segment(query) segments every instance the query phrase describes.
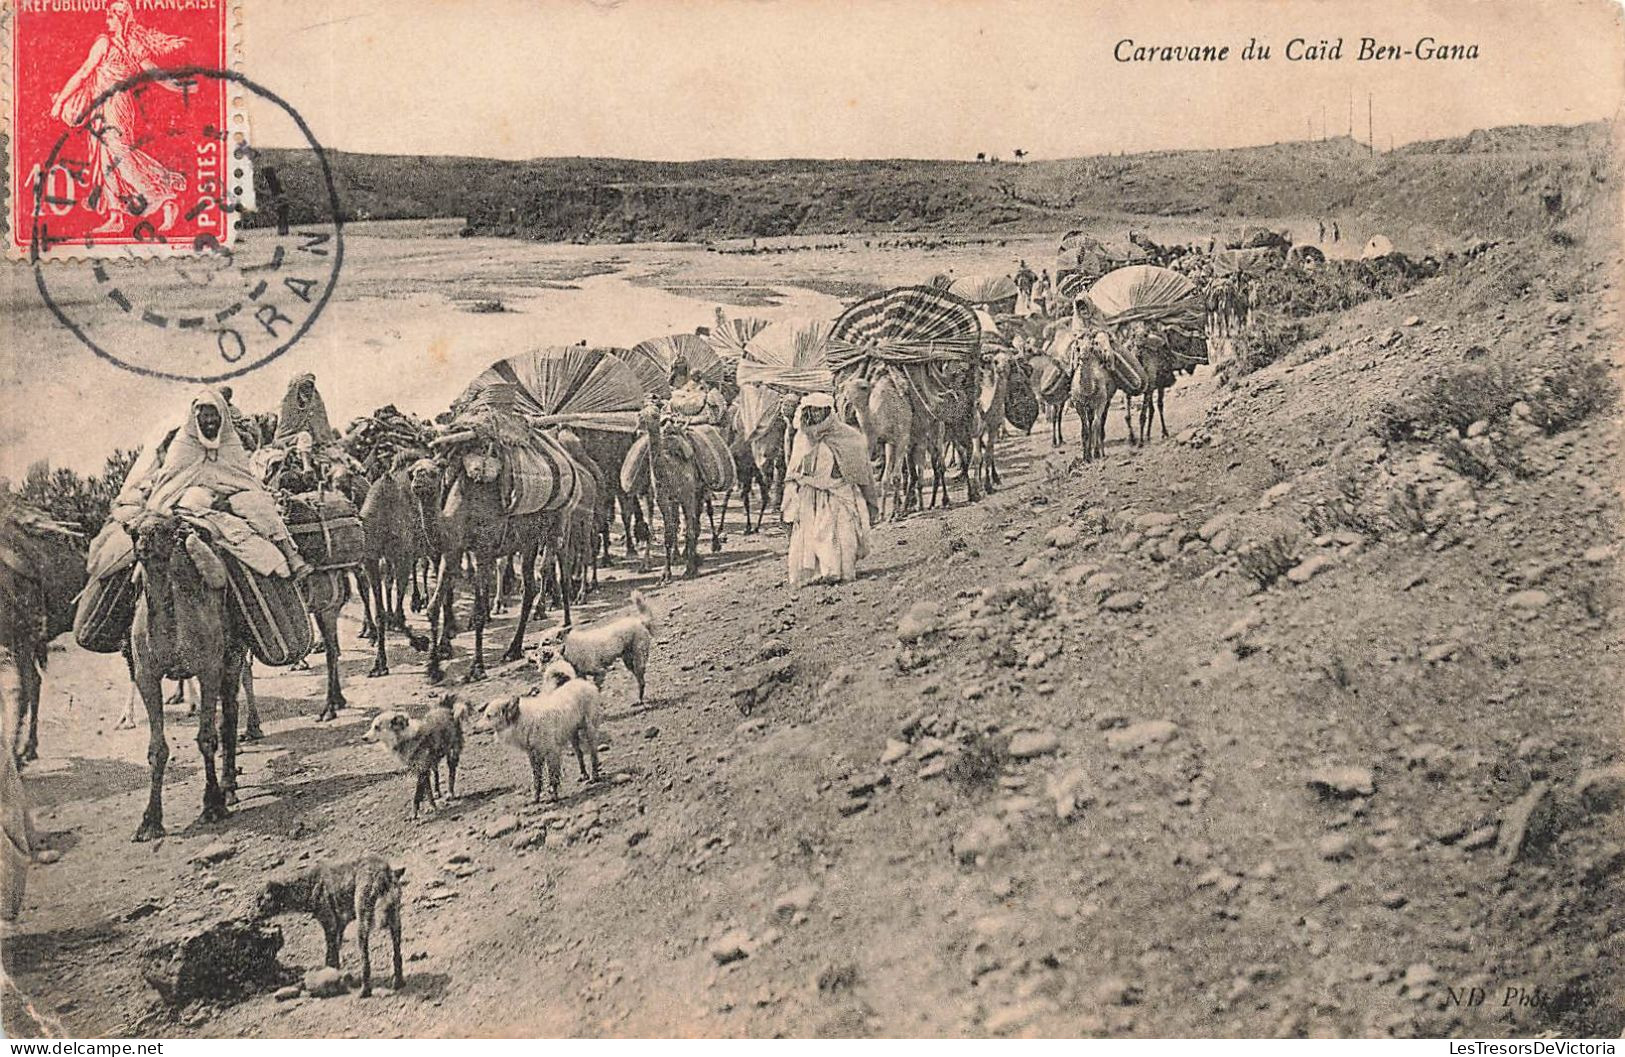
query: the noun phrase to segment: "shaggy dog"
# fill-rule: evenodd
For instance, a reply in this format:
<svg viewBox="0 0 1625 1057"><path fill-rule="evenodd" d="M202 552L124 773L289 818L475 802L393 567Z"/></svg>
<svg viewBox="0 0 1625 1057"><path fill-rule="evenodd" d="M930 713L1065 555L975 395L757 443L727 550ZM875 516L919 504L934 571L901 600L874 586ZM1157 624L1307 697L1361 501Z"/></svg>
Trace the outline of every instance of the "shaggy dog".
<svg viewBox="0 0 1625 1057"><path fill-rule="evenodd" d="M376 913L381 913L392 942L394 975L392 986L398 990L404 986L401 950L401 878L405 868L396 869L379 856L366 856L351 862L333 863L321 862L295 876L267 882L257 899L257 916L262 920L283 912L311 913L322 926L326 942L326 965L337 970L343 932L352 920L357 921L357 938L362 960L362 998L372 994L369 941Z"/></svg>
<svg viewBox="0 0 1625 1057"><path fill-rule="evenodd" d="M643 705L645 697L645 675L658 621L641 592L633 591L631 597L635 612L587 629L563 629L555 651L584 678L590 678L601 690L604 678L618 660L635 676L639 688L638 703Z"/></svg>
<svg viewBox="0 0 1625 1057"><path fill-rule="evenodd" d="M479 729L493 731L497 739L524 751L530 760L533 777L533 800L540 802L545 771L552 799L558 800L564 745L573 745L583 780L589 779L583 747L592 760L591 781L599 779L598 743L601 702L598 689L591 681L579 678L565 661L553 661L544 672L546 680L538 695L502 699L486 705Z"/></svg>
<svg viewBox="0 0 1625 1057"><path fill-rule="evenodd" d="M439 764L443 758L447 765L447 787L450 796L455 797L455 776L463 745L462 722L468 705L457 701L454 695L448 695L429 707L421 719L413 719L400 710L387 711L375 717L364 740L383 743L415 777L415 789L412 804L412 818L417 818L419 806L426 797L432 808L436 806L435 795L440 791Z"/></svg>

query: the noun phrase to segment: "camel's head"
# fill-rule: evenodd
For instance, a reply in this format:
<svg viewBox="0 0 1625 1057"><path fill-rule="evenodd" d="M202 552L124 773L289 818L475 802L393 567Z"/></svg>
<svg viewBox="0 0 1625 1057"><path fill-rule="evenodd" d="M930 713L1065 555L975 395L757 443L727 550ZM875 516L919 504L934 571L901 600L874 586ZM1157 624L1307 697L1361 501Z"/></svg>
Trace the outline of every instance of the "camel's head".
<svg viewBox="0 0 1625 1057"><path fill-rule="evenodd" d="M662 418L662 408L656 403L651 401L646 403L638 412L638 422L640 430L650 432L658 429Z"/></svg>
<svg viewBox="0 0 1625 1057"><path fill-rule="evenodd" d="M1014 359L1012 354L1001 350L992 357L989 366L995 380L1007 379L1011 373Z"/></svg>
<svg viewBox="0 0 1625 1057"><path fill-rule="evenodd" d="M433 458L419 458L408 467L407 472L409 486L416 497L432 504L438 502L442 478L442 466Z"/></svg>
<svg viewBox="0 0 1625 1057"><path fill-rule="evenodd" d="M185 538L191 531L190 526L176 518L156 511L145 511L124 526L131 538L135 557L140 562L167 563L178 549L184 546Z"/></svg>

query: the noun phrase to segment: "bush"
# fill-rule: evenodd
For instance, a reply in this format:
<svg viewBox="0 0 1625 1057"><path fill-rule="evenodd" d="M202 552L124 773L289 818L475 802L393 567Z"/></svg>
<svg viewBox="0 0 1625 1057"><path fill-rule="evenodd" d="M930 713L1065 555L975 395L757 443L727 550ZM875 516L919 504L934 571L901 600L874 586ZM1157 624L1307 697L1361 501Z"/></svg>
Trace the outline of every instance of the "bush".
<svg viewBox="0 0 1625 1057"><path fill-rule="evenodd" d="M1243 572L1262 588L1267 588L1298 563L1295 538L1284 535L1276 535L1265 541L1253 545L1238 553L1238 563Z"/></svg>
<svg viewBox="0 0 1625 1057"><path fill-rule="evenodd" d="M1570 354L1544 378L1538 391L1528 399L1532 421L1548 435L1554 435L1570 428L1594 414L1611 409L1617 403L1618 391L1607 364L1588 354Z"/></svg>
<svg viewBox="0 0 1625 1057"><path fill-rule="evenodd" d="M946 777L964 793L989 792L995 788L1008 758L1008 739L990 737L979 732L962 749L945 771Z"/></svg>
<svg viewBox="0 0 1625 1057"><path fill-rule="evenodd" d="M1438 450L1444 464L1458 475L1481 484L1487 483L1494 478L1498 468L1498 462L1484 458L1459 437L1453 434L1447 434L1438 441Z"/></svg>
<svg viewBox="0 0 1625 1057"><path fill-rule="evenodd" d="M1309 328L1300 321L1256 316L1235 340L1234 373L1238 376L1249 374L1280 360L1309 336Z"/></svg>
<svg viewBox="0 0 1625 1057"><path fill-rule="evenodd" d="M1520 373L1504 358L1493 358L1456 365L1441 371L1417 394L1409 399L1387 403L1378 408L1371 429L1379 438L1392 443L1452 434L1462 437L1474 422L1485 420L1493 423L1505 419L1513 405L1522 398Z"/></svg>

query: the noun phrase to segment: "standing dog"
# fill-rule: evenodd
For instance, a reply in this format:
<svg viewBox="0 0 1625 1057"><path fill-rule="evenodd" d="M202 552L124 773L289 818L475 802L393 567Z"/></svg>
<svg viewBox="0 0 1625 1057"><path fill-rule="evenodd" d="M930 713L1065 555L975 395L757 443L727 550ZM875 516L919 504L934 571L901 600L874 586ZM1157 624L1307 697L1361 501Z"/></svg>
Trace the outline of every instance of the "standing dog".
<svg viewBox="0 0 1625 1057"><path fill-rule="evenodd" d="M618 660L635 676L639 688L638 703L643 705L645 697L645 675L658 621L641 592L635 591L630 595L635 612L587 629L564 629L556 651L580 676L592 679L601 690L604 677Z"/></svg>
<svg viewBox="0 0 1625 1057"><path fill-rule="evenodd" d="M451 695L447 695L427 709L422 719L413 719L400 710L387 711L375 717L364 740L383 743L416 778L411 817L416 820L420 803L427 797L432 808L436 806L435 796L440 788L438 765L443 758L447 766L447 786L449 795L455 798L455 776L463 745L462 721L468 707Z"/></svg>
<svg viewBox="0 0 1625 1057"><path fill-rule="evenodd" d="M357 940L362 956L362 998L372 995L369 941L376 914L381 913L392 942L394 976L392 986L398 990L404 986L401 949L402 869L396 869L379 856L366 856L354 861L339 863L322 862L290 878L268 881L257 900L257 915L262 920L283 912L302 912L314 916L323 928L326 944L326 966L339 969L342 934L352 920L357 923Z"/></svg>
<svg viewBox="0 0 1625 1057"><path fill-rule="evenodd" d="M480 729L492 731L502 741L526 752L533 774L533 800L540 802L545 771L553 800L558 800L561 777L563 748L567 742L573 745L583 780L589 779L582 741L592 761L591 781L599 779L598 741L602 702L597 688L591 681L578 677L566 661L553 661L544 672L546 682L538 696L513 697L492 702L485 707Z"/></svg>

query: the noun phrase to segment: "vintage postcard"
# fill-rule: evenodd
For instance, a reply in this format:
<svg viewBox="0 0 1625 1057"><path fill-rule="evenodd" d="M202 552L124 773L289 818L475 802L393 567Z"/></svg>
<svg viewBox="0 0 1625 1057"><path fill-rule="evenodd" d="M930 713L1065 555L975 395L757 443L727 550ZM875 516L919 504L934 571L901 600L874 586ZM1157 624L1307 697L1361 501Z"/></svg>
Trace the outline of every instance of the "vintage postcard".
<svg viewBox="0 0 1625 1057"><path fill-rule="evenodd" d="M0 262L0 969L0 1026L10 1039L381 1038L1270 1038L1598 1040L1549 1053L1611 1053L1625 1029L1625 791L1620 656L1621 103L1625 103L1625 12L1607 0L1099 0L704 0L0 0L5 262Z"/></svg>

